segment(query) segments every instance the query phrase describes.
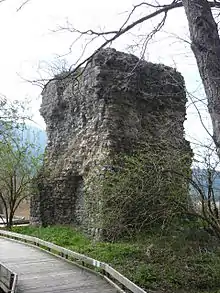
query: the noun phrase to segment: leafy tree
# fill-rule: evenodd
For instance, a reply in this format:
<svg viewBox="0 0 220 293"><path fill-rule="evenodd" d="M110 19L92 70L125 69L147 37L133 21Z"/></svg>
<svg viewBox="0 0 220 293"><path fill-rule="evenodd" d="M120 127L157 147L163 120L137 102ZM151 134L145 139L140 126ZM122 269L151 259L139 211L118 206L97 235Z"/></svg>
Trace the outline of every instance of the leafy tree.
<svg viewBox="0 0 220 293"><path fill-rule="evenodd" d="M33 179L41 165L42 159L42 155L37 155L36 149L36 145L35 145L24 138L23 134L25 127L23 123L14 128L12 122L4 123L2 127L4 128L0 147L0 203L3 209L7 227L10 228L13 223L13 218L17 209L22 201L32 195L35 189Z"/></svg>

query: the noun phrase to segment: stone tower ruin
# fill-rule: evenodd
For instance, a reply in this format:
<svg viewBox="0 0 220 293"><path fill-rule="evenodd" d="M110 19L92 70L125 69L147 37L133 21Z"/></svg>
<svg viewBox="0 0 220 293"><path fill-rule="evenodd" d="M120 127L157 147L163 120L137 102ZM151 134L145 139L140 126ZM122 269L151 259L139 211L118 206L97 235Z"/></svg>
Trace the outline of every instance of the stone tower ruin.
<svg viewBox="0 0 220 293"><path fill-rule="evenodd" d="M51 80L46 86L42 94L41 114L44 118L47 128L48 142L42 175L39 182L39 194L32 197L31 212L31 223L44 225L59 224L74 224L81 227L99 230L103 228L101 224L97 226L96 219L91 216L85 205L86 197L84 190L86 177L99 162L105 161L111 152L122 153L132 151L145 142L152 146L166 139L174 149L185 150L190 153L190 147L184 136L185 105L186 97L183 78L175 69L159 64L154 64L139 59L133 55L119 52L114 49L104 49L99 51L78 75Z"/></svg>

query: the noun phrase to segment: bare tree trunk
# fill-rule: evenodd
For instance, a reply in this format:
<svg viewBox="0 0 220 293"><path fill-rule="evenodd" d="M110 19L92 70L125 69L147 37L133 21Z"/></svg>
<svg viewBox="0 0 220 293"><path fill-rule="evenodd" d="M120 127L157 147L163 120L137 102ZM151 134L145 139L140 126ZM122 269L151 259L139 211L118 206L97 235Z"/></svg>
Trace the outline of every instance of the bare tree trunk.
<svg viewBox="0 0 220 293"><path fill-rule="evenodd" d="M13 225L13 215L10 210L9 219L8 220L7 227L10 231Z"/></svg>
<svg viewBox="0 0 220 293"><path fill-rule="evenodd" d="M217 25L212 14L211 8L207 0L182 0L183 5L187 16L190 33L191 41L192 42L191 46L194 53L207 97L208 101L208 108L212 120L213 130L213 139L218 150L218 155L220 158L220 40Z"/></svg>

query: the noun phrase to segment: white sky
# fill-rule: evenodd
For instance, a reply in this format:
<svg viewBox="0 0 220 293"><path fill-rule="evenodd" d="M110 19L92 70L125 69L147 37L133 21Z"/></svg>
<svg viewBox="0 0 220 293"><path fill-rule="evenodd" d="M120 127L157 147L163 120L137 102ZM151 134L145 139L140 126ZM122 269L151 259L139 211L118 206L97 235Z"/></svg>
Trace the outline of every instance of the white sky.
<svg viewBox="0 0 220 293"><path fill-rule="evenodd" d="M109 30L118 28L126 18L127 12L131 10L133 4L141 3L141 0L113 0L109 1L105 0L32 0L28 3L18 12L16 10L21 4L23 0L7 0L0 5L0 35L1 39L0 52L0 93L6 95L10 100L28 98L32 101L30 105L32 106L35 121L42 127L44 127L44 123L38 112L40 101L40 95L41 89L23 81L21 76L27 79L32 79L39 78L38 68L43 66L46 71L46 64L55 60L58 55L62 55L68 52L68 48L74 39L73 35L69 33L59 32L55 33L51 31L55 29L60 25L64 25L68 19L75 27L84 30L89 28L98 29L100 28ZM167 22L162 32L151 43L148 48L145 56L147 60L154 62L158 62L177 67L178 71L182 73L186 82L187 90L196 94L198 98L204 97L199 77L193 56L187 43L177 39L176 34L184 39L189 40L186 19L182 9L171 12ZM193 107L192 106L187 109L187 119L185 126L188 137L200 140L205 140L205 132L201 126L199 120ZM135 39L134 35L129 34L115 42L112 46L119 50L128 51L128 45L134 44ZM65 57L70 64L76 62L82 51L82 42L73 47L71 54ZM139 27L132 32L138 34L149 32L153 24L149 22ZM133 18L145 15L148 11L143 8L137 11ZM98 41L89 47L85 55L90 53L100 43ZM138 48L134 48L134 52L136 55L140 54ZM207 116L203 110L204 119L207 120ZM167 0L161 0L160 3L165 3ZM44 74L42 70L40 74Z"/></svg>

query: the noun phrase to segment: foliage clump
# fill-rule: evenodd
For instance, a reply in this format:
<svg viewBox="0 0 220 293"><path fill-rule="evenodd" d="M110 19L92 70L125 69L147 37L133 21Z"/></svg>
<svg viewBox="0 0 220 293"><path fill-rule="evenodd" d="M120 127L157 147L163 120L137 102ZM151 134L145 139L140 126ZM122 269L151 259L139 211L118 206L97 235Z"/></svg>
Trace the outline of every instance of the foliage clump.
<svg viewBox="0 0 220 293"><path fill-rule="evenodd" d="M184 174L190 173L189 163L189 159L187 155L181 154L176 155L176 157L165 149L157 151L146 147L144 151L138 152L131 154L121 154L112 156L112 159L101 164L92 173L86 183L88 187L86 198L87 198L86 205L95 226L101 229L102 237L113 240L127 235L131 235L145 231L158 226L165 230L174 216L175 218L182 213L184 207L188 206L188 185L181 177L172 172L174 170L181 170Z"/></svg>
<svg viewBox="0 0 220 293"><path fill-rule="evenodd" d="M42 155L39 150L41 148L37 146L37 143L29 140L27 127L26 122L27 117L24 112L25 108L24 105L17 102L11 104L5 99L0 99L0 104L2 107L0 110L0 219L10 228L12 225L16 210L23 201L31 196L35 190L33 179L40 167L42 162Z"/></svg>

